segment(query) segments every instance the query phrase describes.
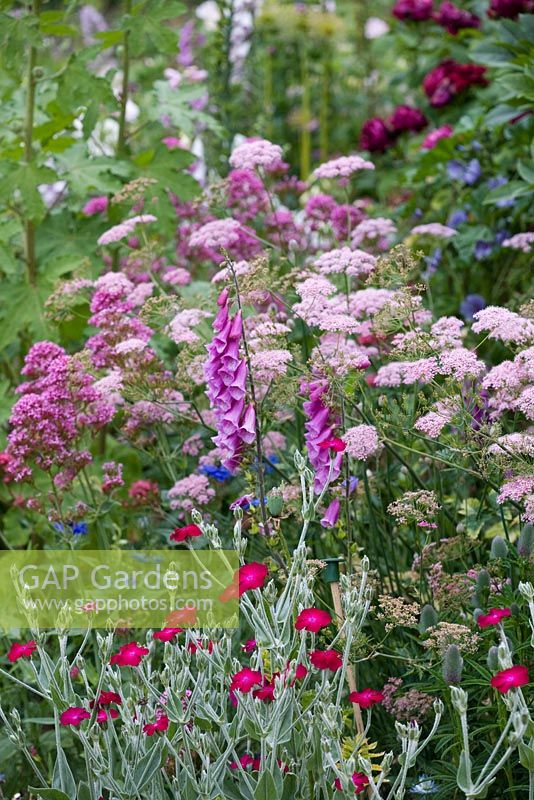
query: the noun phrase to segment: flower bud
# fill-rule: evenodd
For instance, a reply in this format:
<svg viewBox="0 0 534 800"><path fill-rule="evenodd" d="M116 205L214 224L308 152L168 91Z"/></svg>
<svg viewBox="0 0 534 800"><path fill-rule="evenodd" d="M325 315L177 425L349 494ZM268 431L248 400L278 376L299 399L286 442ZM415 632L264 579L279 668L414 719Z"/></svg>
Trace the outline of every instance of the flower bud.
<svg viewBox="0 0 534 800"><path fill-rule="evenodd" d="M508 546L505 540L500 536L495 536L491 544L490 557L491 559L506 558L508 554Z"/></svg>
<svg viewBox="0 0 534 800"><path fill-rule="evenodd" d="M492 646L489 650L487 656L486 662L488 667L492 671L497 671L499 667L498 652L498 646Z"/></svg>
<svg viewBox="0 0 534 800"><path fill-rule="evenodd" d="M467 712L468 700L468 694L464 690L460 688L455 686L451 686L451 701L454 707L458 713L462 715Z"/></svg>
<svg viewBox="0 0 534 800"><path fill-rule="evenodd" d="M534 602L534 587L532 583L528 582L520 582L518 587L519 591L524 598L528 602Z"/></svg>
<svg viewBox="0 0 534 800"><path fill-rule="evenodd" d="M449 645L444 655L443 664L443 676L446 683L450 685L458 685L461 681L462 672L464 663L459 648L455 645Z"/></svg>
<svg viewBox="0 0 534 800"><path fill-rule="evenodd" d="M435 609L429 604L425 604L421 610L420 618L418 627L420 632L423 633L427 631L428 629L437 625L439 620L438 615Z"/></svg>
<svg viewBox="0 0 534 800"><path fill-rule="evenodd" d="M534 525L528 523L523 528L518 538L517 545L517 552L521 557L528 558L534 551Z"/></svg>

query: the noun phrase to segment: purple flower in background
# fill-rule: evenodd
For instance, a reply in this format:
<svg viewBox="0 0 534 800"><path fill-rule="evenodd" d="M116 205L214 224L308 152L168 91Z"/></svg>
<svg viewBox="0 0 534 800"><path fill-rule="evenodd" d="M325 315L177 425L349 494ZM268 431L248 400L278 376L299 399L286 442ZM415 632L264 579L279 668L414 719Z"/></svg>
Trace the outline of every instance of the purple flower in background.
<svg viewBox="0 0 534 800"><path fill-rule="evenodd" d="M320 522L321 526L325 528L330 528L335 527L338 521L340 513L340 503L339 499L335 498L329 505L326 510Z"/></svg>
<svg viewBox="0 0 534 800"><path fill-rule="evenodd" d="M480 25L480 18L476 15L459 8L450 2L447 1L442 3L438 11L433 14L433 18L438 24L442 26L452 35L456 35L458 31L464 28L478 28Z"/></svg>
<svg viewBox="0 0 534 800"><path fill-rule="evenodd" d="M207 388L206 392L215 415L218 433L212 440L223 452L222 465L230 470L235 470L239 465L244 447L255 440L255 413L253 405L246 403L247 364L245 360L240 354L240 346L242 338L242 317L240 311L232 318L229 313L228 292L226 288L218 298L219 312L213 324L214 336L211 342L207 347L208 357L205 367L205 373Z"/></svg>
<svg viewBox="0 0 534 800"><path fill-rule="evenodd" d="M309 400L303 403L303 409L308 421L305 424L306 432L305 437L309 459L315 471L315 492L320 493L327 483L330 469L330 449L319 446L324 442L333 438L333 430L339 424L339 420L333 413L325 401L325 397L328 393L329 385L326 380L318 380L310 383L302 382L301 391L309 393ZM343 454L341 452L334 455L331 481L335 480L339 475L341 468Z"/></svg>
<svg viewBox="0 0 534 800"><path fill-rule="evenodd" d="M468 214L464 209L460 209L452 212L447 221L447 225L451 227L456 228L468 220Z"/></svg>
<svg viewBox="0 0 534 800"><path fill-rule="evenodd" d="M177 57L178 64L185 67L192 66L194 62L193 50L194 38L194 20L190 20L185 23L181 29L179 39L179 53Z"/></svg>
<svg viewBox="0 0 534 800"><path fill-rule="evenodd" d="M93 44L97 41L94 34L99 32L103 32L107 30L108 26L106 21L102 14L92 5L87 4L82 6L79 12L80 27L83 40L85 45Z"/></svg>
<svg viewBox="0 0 534 800"><path fill-rule="evenodd" d="M475 244L474 250L474 254L475 258L479 261L484 259L491 255L493 248L493 243L482 240L478 240Z"/></svg>
<svg viewBox="0 0 534 800"><path fill-rule="evenodd" d="M442 248L435 248L429 256L425 256L424 259L427 265L427 270L423 273L423 277L426 279L435 273L441 261L442 255Z"/></svg>
<svg viewBox="0 0 534 800"><path fill-rule="evenodd" d="M465 320L473 320L474 314L486 307L486 302L484 297L478 294L468 294L460 304L460 312Z"/></svg>
<svg viewBox="0 0 534 800"><path fill-rule="evenodd" d="M503 176L496 176L487 180L487 187L491 190L507 184L508 180ZM503 208L513 206L515 202L514 198L503 198L495 203L496 207Z"/></svg>
<svg viewBox="0 0 534 800"><path fill-rule="evenodd" d="M474 185L478 180L482 173L480 162L476 159L472 159L466 165L464 162L457 160L452 160L447 163L447 174L452 180L456 180L468 185Z"/></svg>
<svg viewBox="0 0 534 800"><path fill-rule="evenodd" d="M505 240L509 237L510 234L509 231L503 229L503 230L498 231L495 236L495 243L499 246L501 246Z"/></svg>

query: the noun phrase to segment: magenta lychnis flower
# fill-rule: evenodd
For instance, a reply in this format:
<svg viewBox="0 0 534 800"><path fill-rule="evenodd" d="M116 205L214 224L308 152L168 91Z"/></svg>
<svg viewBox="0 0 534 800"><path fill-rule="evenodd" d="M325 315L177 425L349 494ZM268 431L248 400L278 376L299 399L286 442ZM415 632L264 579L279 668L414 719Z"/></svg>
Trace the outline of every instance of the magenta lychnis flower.
<svg viewBox="0 0 534 800"><path fill-rule="evenodd" d="M294 627L298 630L306 630L310 632L317 633L323 628L327 627L331 623L332 619L331 615L326 611L313 607L302 610L299 614Z"/></svg>
<svg viewBox="0 0 534 800"><path fill-rule="evenodd" d="M69 726L78 727L84 719L89 719L91 715L84 707L70 707L60 715L60 724L64 726Z"/></svg>
<svg viewBox="0 0 534 800"><path fill-rule="evenodd" d="M155 722L145 724L143 727L143 732L148 736L152 736L158 732L164 732L168 729L169 725L169 718L165 714L161 714L156 720Z"/></svg>
<svg viewBox="0 0 534 800"><path fill-rule="evenodd" d="M173 641L177 634L183 632L183 628L173 628L169 627L167 628L163 628L162 630L154 632L153 638L165 642Z"/></svg>
<svg viewBox="0 0 534 800"><path fill-rule="evenodd" d="M505 694L512 689L520 687L529 684L529 676L527 667L520 665L516 665L512 667L501 671L492 677L490 682L491 686L497 689L501 694Z"/></svg>
<svg viewBox="0 0 534 800"><path fill-rule="evenodd" d="M135 642L131 642L120 647L119 652L111 657L110 662L112 665L116 664L119 666L131 666L135 667L139 665L143 657L149 653L148 648L139 645Z"/></svg>
<svg viewBox="0 0 534 800"><path fill-rule="evenodd" d="M343 452L346 448L346 443L342 439L334 437L335 438L326 439L318 444L318 447L322 449L330 449L337 453Z"/></svg>
<svg viewBox="0 0 534 800"><path fill-rule="evenodd" d="M365 709L371 708L374 705L383 702L384 698L384 694L382 692L369 688L365 688L360 691L354 691L349 694L349 699L351 703L356 703Z"/></svg>
<svg viewBox="0 0 534 800"><path fill-rule="evenodd" d="M342 657L338 651L331 649L325 650L315 650L310 655L310 660L313 666L321 670L329 670L334 672L342 667Z"/></svg>
<svg viewBox="0 0 534 800"><path fill-rule="evenodd" d="M231 692L239 691L243 693L248 693L256 686L262 686L264 681L263 677L261 672L245 667L233 675L232 677L230 689Z"/></svg>
<svg viewBox="0 0 534 800"><path fill-rule="evenodd" d="M508 608L491 608L487 614L480 614L477 619L478 625L482 628L486 628L500 623L505 618L511 616L511 610Z"/></svg>
<svg viewBox="0 0 534 800"><path fill-rule="evenodd" d="M239 568L239 574L238 578L239 582L239 596L250 590L263 587L268 574L268 567L264 564L256 562L251 562L251 563L244 565Z"/></svg>
<svg viewBox="0 0 534 800"><path fill-rule="evenodd" d="M202 535L202 531L199 526L194 524L190 524L180 528L175 528L170 536L170 540L177 542L182 542L192 538L198 537Z"/></svg>
<svg viewBox="0 0 534 800"><path fill-rule="evenodd" d="M352 774L351 780L355 787L355 794L361 794L369 784L369 779L364 773L358 772ZM337 777L334 783L335 787L338 791L342 791L342 785L340 780Z"/></svg>
<svg viewBox="0 0 534 800"><path fill-rule="evenodd" d="M31 658L32 655L37 647L36 641L32 640L26 643L13 643L9 651L8 656L9 661L13 663L22 658Z"/></svg>

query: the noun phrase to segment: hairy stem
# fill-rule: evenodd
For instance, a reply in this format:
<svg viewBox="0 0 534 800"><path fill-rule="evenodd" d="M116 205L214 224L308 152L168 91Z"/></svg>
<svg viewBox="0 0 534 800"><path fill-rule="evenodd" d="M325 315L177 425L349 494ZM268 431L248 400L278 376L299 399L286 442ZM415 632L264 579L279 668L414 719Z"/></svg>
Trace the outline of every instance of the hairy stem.
<svg viewBox="0 0 534 800"><path fill-rule="evenodd" d="M24 132L24 155L26 164L30 164L33 160L33 133L35 106L35 97L36 81L35 70L37 59L37 46L31 45L28 52L26 108ZM35 286L37 279L37 267L35 251L35 222L31 219L26 219L24 223L24 240L27 275L30 285ZM33 16L38 20L40 9L41 0L33 0L32 7Z"/></svg>

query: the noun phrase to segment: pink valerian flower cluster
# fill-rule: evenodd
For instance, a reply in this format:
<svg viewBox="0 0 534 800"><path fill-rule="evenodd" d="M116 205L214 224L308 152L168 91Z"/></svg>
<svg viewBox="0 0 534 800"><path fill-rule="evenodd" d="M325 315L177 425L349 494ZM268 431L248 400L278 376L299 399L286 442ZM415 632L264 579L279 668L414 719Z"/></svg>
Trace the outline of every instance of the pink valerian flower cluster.
<svg viewBox="0 0 534 800"><path fill-rule="evenodd" d="M226 259L221 250L227 251L231 257L237 260L246 260L252 258L261 252L261 246L254 231L250 228L240 223L237 219L229 218L220 220L212 220L207 222L191 234L188 241L189 248L198 253L202 259L211 260L218 264L222 263Z"/></svg>
<svg viewBox="0 0 534 800"><path fill-rule="evenodd" d="M315 472L315 493L320 493L330 480L331 483L340 475L343 453L336 453L331 456L328 449L320 446L324 441L332 438L335 429L339 424L339 418L332 410L328 404L329 383L325 380L318 380L308 383L304 381L301 385L301 391L310 397L303 404L303 409L307 420L305 424L305 439L310 462Z"/></svg>
<svg viewBox="0 0 534 800"><path fill-rule="evenodd" d="M112 420L114 409L93 386L93 378L85 372L80 362L54 343L44 341L34 345L27 354L22 374L29 379L16 390L22 395L13 407L10 419L10 430L6 452L10 456L6 470L13 480L19 481L31 478L36 467L52 474L57 487L63 489L71 483L81 469L93 460L87 449L80 449L84 436L88 433L93 435Z"/></svg>
<svg viewBox="0 0 534 800"><path fill-rule="evenodd" d="M314 263L314 267L323 275L334 274L344 274L350 277L357 277L370 274L374 269L376 265L376 257L359 249L353 250L348 247L343 247L323 253Z"/></svg>
<svg viewBox="0 0 534 800"><path fill-rule="evenodd" d="M218 298L219 311L213 325L214 335L211 343L207 346L208 356L205 366L206 392L216 418L217 434L212 441L224 452L222 464L233 471L239 466L244 448L252 443L255 437L255 413L253 405L246 402L246 387L248 374L246 360L241 356L240 349L242 338L242 316L239 310L234 317L230 316L228 290L224 289Z"/></svg>
<svg viewBox="0 0 534 800"><path fill-rule="evenodd" d="M103 472L102 491L106 494L110 493L113 489L124 485L124 481L122 475L123 465L114 461L110 461L104 463L102 468Z"/></svg>
<svg viewBox="0 0 534 800"><path fill-rule="evenodd" d="M351 156L343 156L329 161L322 164L314 171L313 176L317 179L345 179L362 170L375 170L374 164L357 155Z"/></svg>
<svg viewBox="0 0 534 800"><path fill-rule="evenodd" d="M530 231L516 234L515 235L504 240L502 244L502 247L512 248L527 253L531 252L534 241L534 231Z"/></svg>
<svg viewBox="0 0 534 800"><path fill-rule="evenodd" d="M109 200L107 196L98 196L90 199L84 206L82 210L82 214L88 217L107 212L109 204Z"/></svg>
<svg viewBox="0 0 534 800"><path fill-rule="evenodd" d="M192 474L177 481L168 492L169 504L172 509L188 513L198 506L207 505L215 495L214 489L210 486L208 478L204 475Z"/></svg>
<svg viewBox="0 0 534 800"><path fill-rule="evenodd" d="M421 149L433 149L441 139L452 137L454 131L451 125L443 125L427 134L427 135L421 144Z"/></svg>
<svg viewBox="0 0 534 800"><path fill-rule="evenodd" d="M462 347L458 347L442 351L439 356L420 359L415 361L397 361L381 366L378 370L374 379L374 385L388 387L403 385L411 385L415 383L428 383L439 375L446 376L460 382L469 377L479 377L486 369L484 362L478 359L475 353Z"/></svg>
<svg viewBox="0 0 534 800"><path fill-rule="evenodd" d="M502 307L489 306L473 314L474 320L472 328L475 333L488 332L489 338L497 339L505 343L526 344L534 343L534 321Z"/></svg>
<svg viewBox="0 0 534 800"><path fill-rule="evenodd" d="M98 238L97 243L102 246L113 244L118 242L132 235L135 229L138 224L146 224L157 221L157 217L148 214L131 217L106 231Z"/></svg>
<svg viewBox="0 0 534 800"><path fill-rule="evenodd" d="M357 225L352 234L351 241L353 247L357 248L367 239L373 240L376 244L379 250L385 250L389 245L393 237L396 233L396 227L392 220L379 217L377 218L371 218L364 220Z"/></svg>
<svg viewBox="0 0 534 800"><path fill-rule="evenodd" d="M413 235L424 235L447 239L453 237L457 232L454 228L435 222L433 223L422 224L412 228L411 233Z"/></svg>
<svg viewBox="0 0 534 800"><path fill-rule="evenodd" d="M250 139L235 147L230 156L229 162L234 169L243 170L254 170L260 168L268 172L278 171L284 167L282 159L282 150L280 146L273 144L267 140L263 139Z"/></svg>
<svg viewBox="0 0 534 800"><path fill-rule="evenodd" d="M268 194L260 177L254 171L243 169L231 170L226 179L226 204L238 221L244 223L257 217L260 213L264 213L268 209L269 203Z"/></svg>
<svg viewBox="0 0 534 800"><path fill-rule="evenodd" d="M346 445L346 453L357 460L364 461L377 453L380 447L378 433L375 427L371 425L362 424L350 428L345 431L342 438Z"/></svg>

